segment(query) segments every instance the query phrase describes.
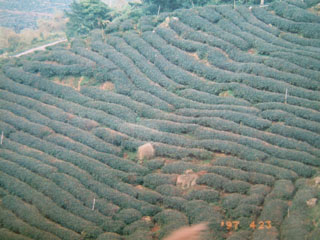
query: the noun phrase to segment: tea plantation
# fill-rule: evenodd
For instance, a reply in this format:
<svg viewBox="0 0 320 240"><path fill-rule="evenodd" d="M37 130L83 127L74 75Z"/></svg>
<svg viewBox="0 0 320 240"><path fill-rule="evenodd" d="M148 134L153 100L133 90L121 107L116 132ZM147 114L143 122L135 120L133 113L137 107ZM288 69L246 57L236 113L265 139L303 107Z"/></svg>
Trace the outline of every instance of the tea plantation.
<svg viewBox="0 0 320 240"><path fill-rule="evenodd" d="M309 9L320 1L292 1L276 2L266 7L226 6L209 6L142 17L138 24L128 21L109 24L106 34L94 30L86 40L77 39L67 44L54 46L47 50L7 61L0 70L0 134L3 133L0 148L0 239L28 240L33 239L58 240L85 239L112 240L116 239L141 240L162 239L179 227L208 221L207 239L251 240L317 240L320 234L320 182L315 181L320 174L320 18ZM183 189L176 185L176 178L189 169L198 174L196 185ZM137 148L147 142L153 143L156 157L140 162L136 157Z"/></svg>

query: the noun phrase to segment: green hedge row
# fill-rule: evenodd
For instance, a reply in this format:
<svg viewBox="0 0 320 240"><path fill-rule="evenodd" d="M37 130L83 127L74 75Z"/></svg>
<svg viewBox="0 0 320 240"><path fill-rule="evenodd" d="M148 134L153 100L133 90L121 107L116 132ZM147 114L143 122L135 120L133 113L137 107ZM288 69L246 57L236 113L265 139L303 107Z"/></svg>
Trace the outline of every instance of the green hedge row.
<svg viewBox="0 0 320 240"><path fill-rule="evenodd" d="M274 2L270 5L270 9L272 9L275 13L277 15L283 18L298 22L320 23L320 17L314 14L313 14L309 11L291 4L288 2Z"/></svg>
<svg viewBox="0 0 320 240"><path fill-rule="evenodd" d="M36 191L28 185L8 175L1 171L0 179L0 183L1 187L5 188L12 194L18 196L25 201L33 204L41 213L41 214L46 216L53 221L58 223L80 234L86 226L95 226L90 223L84 219L70 213L64 209L57 206L51 199ZM4 216L1 213L0 216Z"/></svg>
<svg viewBox="0 0 320 240"><path fill-rule="evenodd" d="M44 152L40 154L38 150L35 150L27 148L23 145L11 141L6 144L6 147L15 151L21 152L23 154L40 160L47 164L52 165L58 168L60 173L64 173L73 177L77 179L87 188L98 195L100 198L104 198L109 201L123 208L134 208L138 210L145 215L152 215L159 211L157 207L151 205L133 198L126 194L124 194L112 188L107 185L97 181L93 180L98 178L99 171L95 171L95 174L92 176L85 171L69 163L72 158L61 161L51 157ZM117 183L112 176L108 174L104 174L105 181L104 182L111 185ZM34 143L31 147L41 150ZM59 155L59 159L63 159L65 157L63 153L62 155ZM92 162L92 160L87 160L87 163Z"/></svg>
<svg viewBox="0 0 320 240"><path fill-rule="evenodd" d="M152 31L155 25L155 22L153 20L153 16L141 16L138 23L138 30L139 28L141 32L148 31Z"/></svg>
<svg viewBox="0 0 320 240"><path fill-rule="evenodd" d="M40 90L45 91L58 97L63 98L66 100L73 101L80 104L83 104L91 99L82 95L78 92L70 87L58 85L46 79L30 73L24 72L24 71L17 68L8 68L5 70L5 74L10 78L19 83L25 84L34 87L38 88Z"/></svg>
<svg viewBox="0 0 320 240"><path fill-rule="evenodd" d="M243 204L239 205L234 209L231 211L230 212L230 216L235 219L238 219L242 217L249 217L254 218L258 216L259 216L261 210L258 206L251 204ZM246 227L248 227L247 225Z"/></svg>
<svg viewBox="0 0 320 240"><path fill-rule="evenodd" d="M241 160L233 157L228 157L224 158L220 158L215 161L215 165L222 166L237 168L245 171L262 173L264 174L273 176L278 179L283 179L294 180L297 178L297 174L294 172L290 170L282 168L272 165L259 162Z"/></svg>
<svg viewBox="0 0 320 240"><path fill-rule="evenodd" d="M173 105L165 101L164 101L156 96L151 94L151 93L145 91L141 91L137 90L139 91L132 91L131 96L130 96L133 100L144 103L151 106L151 107L159 109L166 112L172 112L174 109Z"/></svg>
<svg viewBox="0 0 320 240"><path fill-rule="evenodd" d="M155 82L167 89L169 91L173 92L177 89L183 88L183 86L179 84L176 83L169 78L165 75L157 68L152 64L142 55L135 49L128 45L123 38L118 38L117 37L116 42L109 43L111 44L120 52L124 54L131 59L134 63L140 70L142 72L150 79ZM138 37L134 34L129 32L124 34L124 36L132 36L136 39Z"/></svg>
<svg viewBox="0 0 320 240"><path fill-rule="evenodd" d="M137 231L144 230L148 230L149 232L154 225L153 223L148 221L142 220L137 220L129 225L125 226L124 230L123 228L123 233L124 235L128 235L132 234ZM112 240L111 238L110 240Z"/></svg>
<svg viewBox="0 0 320 240"><path fill-rule="evenodd" d="M3 198L2 197L2 202L3 206L10 210L18 217L24 221L40 230L43 231L54 234L59 238L68 240L75 239L73 240L79 239L80 235L68 229L64 228L59 225L49 221L44 217L40 213L37 208L33 206L26 203L20 199L11 195L9 195Z"/></svg>
<svg viewBox="0 0 320 240"><path fill-rule="evenodd" d="M280 110L293 114L298 117L301 118L303 118L307 120L318 122L320 121L320 115L313 111L308 109L296 106L280 103L273 103L269 102L271 103L260 103L256 105L254 105L262 111L269 110Z"/></svg>
<svg viewBox="0 0 320 240"><path fill-rule="evenodd" d="M247 182L254 184L264 184L270 186L272 186L275 180L272 176L264 174L253 172L248 172L238 169L233 169L229 167L217 166L213 166L209 168L206 170L210 173L215 173L223 176L228 178L232 180L239 180Z"/></svg>
<svg viewBox="0 0 320 240"><path fill-rule="evenodd" d="M108 114L100 110L85 107L77 103L71 102L64 100L43 92L42 91L38 91L35 93L34 89L29 87L25 85L19 84L9 79L4 79L0 78L0 87L4 89L9 90L15 93L33 98L42 102L49 105L53 105L71 114L74 114L82 118L87 118L98 122L102 124L110 127L116 129L118 124L122 122L122 120L114 116ZM92 100L92 99L84 96L77 92L77 93L87 99L87 102ZM46 111L54 114L55 114L55 111ZM45 108L41 110L45 112Z"/></svg>
<svg viewBox="0 0 320 240"><path fill-rule="evenodd" d="M1 235L4 239L9 240L30 240L32 239L28 237L23 235L23 234L19 232L20 233L16 233L5 228L0 228L0 237Z"/></svg>
<svg viewBox="0 0 320 240"><path fill-rule="evenodd" d="M11 211L7 210L2 207L0 207L0 221L2 226L6 228L15 233L19 234L21 239L38 239L36 240L44 239L57 240L60 238L48 232L38 229L35 227L31 226L27 223L20 219L13 213ZM0 236L4 237L7 235L15 236L16 234L11 233L7 230L4 235ZM6 200L6 198L3 199Z"/></svg>
<svg viewBox="0 0 320 240"><path fill-rule="evenodd" d="M39 150L65 161L70 162L88 172L92 175L97 179L107 184L111 184L113 180L119 177L126 178L127 174L123 172L117 171L111 168L110 168L98 161L78 153L71 150L68 150L64 148L43 140L41 140L25 133L18 132L11 135L10 139L17 142Z"/></svg>
<svg viewBox="0 0 320 240"><path fill-rule="evenodd" d="M188 217L190 225L191 224L193 224L201 222L208 222L209 229L217 231L219 231L221 227L220 224L221 224L222 216L221 214L206 202L201 200L191 200L193 201L189 201L184 204L184 211Z"/></svg>
<svg viewBox="0 0 320 240"><path fill-rule="evenodd" d="M264 207L259 218L258 217L258 221L271 221L272 226L274 226L280 228L281 224L288 212L287 213L288 207L288 203L285 201L279 199L276 199L268 201L264 204Z"/></svg>
<svg viewBox="0 0 320 240"><path fill-rule="evenodd" d="M164 120L152 119L140 119L139 122L141 125L163 132L165 132L177 134L190 134L199 126L196 124L181 123L177 122Z"/></svg>
<svg viewBox="0 0 320 240"><path fill-rule="evenodd" d="M0 131L3 132L4 137L7 137L12 133L16 131L16 129L10 125L5 122L0 121Z"/></svg>
<svg viewBox="0 0 320 240"><path fill-rule="evenodd" d="M52 50L48 52L41 52L37 53L33 56L31 56L30 60L33 61L43 61L41 62L48 61L54 61L64 65L78 64L83 65L88 65L92 67L96 64L92 61L87 58L83 57L79 55L76 55L70 51L65 49L63 50Z"/></svg>
<svg viewBox="0 0 320 240"><path fill-rule="evenodd" d="M93 199L96 198L96 194L91 191L84 186L79 180L69 175L62 173L51 173L48 177L48 178L60 187L66 191L70 193L76 198L80 200L84 205L85 206L89 208L92 208ZM108 216L112 217L119 209L119 207L109 202L102 198L97 198L95 204L95 209L96 209L101 213L106 216Z"/></svg>
<svg viewBox="0 0 320 240"><path fill-rule="evenodd" d="M157 186L155 190L160 193L160 194L164 196L175 197L182 197L182 190L179 188L173 185L169 184L164 184Z"/></svg>
<svg viewBox="0 0 320 240"><path fill-rule="evenodd" d="M313 146L317 148L320 144L320 137L318 134L299 128L295 127L291 127L279 124L274 124L269 128L270 132L281 135L287 137L306 142ZM309 164L312 164L319 165L319 162L313 162Z"/></svg>
<svg viewBox="0 0 320 240"><path fill-rule="evenodd" d="M256 194L260 195L264 197L271 191L271 188L265 185L259 184L255 184L257 185L252 185L249 191L250 196L251 195L255 195Z"/></svg>
<svg viewBox="0 0 320 240"><path fill-rule="evenodd" d="M245 193L249 190L250 186L250 184L249 183L238 180L230 180L217 174L211 173L209 173L202 176L200 176L197 180L197 184L204 184L208 186L212 187L217 190L223 190L226 192L233 193L237 192L238 193Z"/></svg>
<svg viewBox="0 0 320 240"><path fill-rule="evenodd" d="M320 46L320 40L316 39L301 38L297 36L294 34L289 33L285 33L281 35L281 39L282 38L287 41L300 45L306 47L310 47L319 48Z"/></svg>
<svg viewBox="0 0 320 240"><path fill-rule="evenodd" d="M183 211L184 209L184 205L187 201L187 200L181 197L178 197L164 196L163 201L164 206L167 208L173 209L179 211Z"/></svg>
<svg viewBox="0 0 320 240"><path fill-rule="evenodd" d="M67 76L82 76L84 75L90 77L93 75L92 66L86 65L75 64L69 65L65 65L46 63L35 61L25 61L23 64L23 70L27 72L34 73L39 73L44 77L48 77L58 76L62 78L66 77Z"/></svg>
<svg viewBox="0 0 320 240"><path fill-rule="evenodd" d="M216 36L225 41L230 43L239 48L242 50L248 50L251 46L243 39L230 33L226 32L214 24L213 24L207 20L199 16L192 10L184 10L182 11L177 12L177 15L181 21L196 30L200 30L211 35L212 35Z"/></svg>
<svg viewBox="0 0 320 240"><path fill-rule="evenodd" d="M278 180L277 182L276 180L273 190L268 195L265 200L267 202L272 199L278 199L287 200L291 200L295 190L295 188L292 182L288 180Z"/></svg>
<svg viewBox="0 0 320 240"><path fill-rule="evenodd" d="M53 133L51 129L46 126L34 123L31 122L8 111L0 109L0 120L10 125L19 131L20 130L24 131L41 138L45 137Z"/></svg>
<svg viewBox="0 0 320 240"><path fill-rule="evenodd" d="M163 173L174 174L183 174L186 170L191 169L195 172L197 172L201 167L195 164L187 162L181 161L177 161L172 163L167 164L161 169Z"/></svg>
<svg viewBox="0 0 320 240"><path fill-rule="evenodd" d="M271 158L269 158L265 160L266 163L291 170L298 174L300 176L309 178L315 174L315 169L309 166L299 162L287 160L285 159Z"/></svg>
<svg viewBox="0 0 320 240"><path fill-rule="evenodd" d="M317 167L319 163L316 157L311 155L311 154L294 150L281 148L270 145L266 145L264 141L257 139L252 138L234 134L227 134L223 131L219 131L207 128L200 127L193 133L197 138L207 140L212 139L216 139L224 141L233 142L241 145L245 148L249 147L253 149L249 150L253 153L254 152L257 154L276 157L278 158L287 159L295 161L313 165ZM271 129L274 127L272 125ZM248 157L245 159L249 159Z"/></svg>
<svg viewBox="0 0 320 240"><path fill-rule="evenodd" d="M295 54L290 52L279 51L275 51L275 52L270 53L270 56L277 58L280 58L306 69L309 69L315 71L320 71L319 63L319 59L314 59L310 57L298 55Z"/></svg>
<svg viewBox="0 0 320 240"><path fill-rule="evenodd" d="M259 19L267 24L271 24L277 27L281 30L294 33L299 33L303 35L304 37L309 38L319 38L319 32L320 26L319 24L311 23L296 23L292 21L278 17L278 16L273 15L266 10L262 8L253 8L252 11L255 16Z"/></svg>
<svg viewBox="0 0 320 240"><path fill-rule="evenodd" d="M186 199L191 200L201 200L205 201L209 203L211 203L219 201L220 197L220 196L219 192L212 189L202 189L200 190L193 190L189 192L186 196Z"/></svg>
<svg viewBox="0 0 320 240"><path fill-rule="evenodd" d="M268 32L275 36L279 36L280 32L280 30L265 23L254 16L251 11L247 6L238 5L236 9L234 10L237 12L250 24L266 32Z"/></svg>
<svg viewBox="0 0 320 240"><path fill-rule="evenodd" d="M121 104L108 103L101 101L93 100L86 103L85 106L89 108L95 108L93 109L101 110L107 113L108 114L115 116L127 122L135 122L137 118L137 114L132 110L127 107L120 105Z"/></svg>
<svg viewBox="0 0 320 240"><path fill-rule="evenodd" d="M212 158L212 154L210 149L205 151L204 147L198 148L193 148L187 147L187 148L176 146L160 143L152 143L155 148L155 155L165 157L177 159L191 158L200 159L210 159Z"/></svg>
<svg viewBox="0 0 320 240"><path fill-rule="evenodd" d="M98 126L99 124L92 120L76 116L66 112L56 107L49 105L54 102L47 102L50 104L44 104L41 102L18 94L22 94L24 92L21 92L22 84L19 90L13 89L9 89L19 93L14 95L14 93L0 90L3 99L7 101L4 106L9 110L14 113L20 116L24 116L33 122L36 122L40 124L47 125L51 120L56 120L62 122L68 123L83 130L90 130ZM44 98L39 97L41 96L48 96L50 95L44 94L35 98L40 100ZM25 89L29 88L26 85ZM26 96L30 96L27 93Z"/></svg>
<svg viewBox="0 0 320 240"><path fill-rule="evenodd" d="M102 53L103 55L113 59L116 64L121 67L132 80L136 86L140 89L150 93L151 94L170 104L173 103L177 104L179 101L182 105L184 100L179 98L170 92L163 88L154 84L154 83L150 81L154 77L148 78L135 66L131 60L123 54L114 50L106 50L104 48ZM121 40L119 40L116 38L109 38L108 43L112 45L117 46ZM172 107L167 105L166 110L171 110ZM137 100L134 96L133 94L133 99ZM150 102L154 104L157 101ZM121 49L121 47L118 46L118 49ZM140 98L142 97L144 96L140 96Z"/></svg>
<svg viewBox="0 0 320 240"><path fill-rule="evenodd" d="M200 32L195 31L191 28L185 25L179 21L170 21L170 27L180 35L184 38L192 40L197 42L206 43L213 47L219 48L225 51L229 56L232 59L239 62L251 62L262 63L266 65L284 72L289 72L307 77L311 79L317 79L317 72L302 68L298 66L278 58L267 59L240 51L223 41L212 36L206 35ZM273 32L273 30L277 30L276 28L272 28L268 25L264 23L252 16L249 23L257 21L267 27L264 30ZM243 10L247 11L249 9L240 7L236 10ZM245 14L242 16L247 16L252 15L250 11L250 14ZM277 32L273 35L278 36L280 32Z"/></svg>
<svg viewBox="0 0 320 240"><path fill-rule="evenodd" d="M105 216L97 212L93 212L90 208L84 207L82 203L78 200L74 198L71 194L63 190L51 181L44 177L39 176L31 171L21 167L17 164L7 161L3 160L0 162L2 171L10 175L15 177L29 185L33 188L46 196L50 197L58 206L70 212L75 215L83 218L90 222L95 224L100 225L104 222Z"/></svg>
<svg viewBox="0 0 320 240"><path fill-rule="evenodd" d="M310 132L320 133L320 125L318 122L310 121L300 118L299 118L292 114L285 112L281 110L266 110L262 112L261 111L260 116L271 121L276 122L283 122L287 125L297 127L302 129L312 131Z"/></svg>
<svg viewBox="0 0 320 240"><path fill-rule="evenodd" d="M240 112L225 110L208 110L188 109L180 109L175 112L179 114L190 117L216 117L232 121L239 124L243 124L256 129L263 130L267 129L271 126L271 122L260 117L256 116L252 114L240 113ZM194 91L193 90L190 94L194 93Z"/></svg>
<svg viewBox="0 0 320 240"><path fill-rule="evenodd" d="M176 177L174 175L168 174L157 173L153 173L145 176L143 180L144 182L144 186L154 189L159 186L164 184L168 184L175 185L176 181Z"/></svg>
<svg viewBox="0 0 320 240"><path fill-rule="evenodd" d="M320 151L310 146L309 144L298 141L284 137L280 135L272 134L271 133L267 134L263 131L258 130L235 123L231 121L219 118L213 117L198 117L194 122L205 127L212 128L216 130L227 131L244 136L247 136L252 138L256 138L269 143L276 146L283 148L293 149L298 151L305 152L309 153L317 157L320 157ZM297 163L293 163L294 165Z"/></svg>

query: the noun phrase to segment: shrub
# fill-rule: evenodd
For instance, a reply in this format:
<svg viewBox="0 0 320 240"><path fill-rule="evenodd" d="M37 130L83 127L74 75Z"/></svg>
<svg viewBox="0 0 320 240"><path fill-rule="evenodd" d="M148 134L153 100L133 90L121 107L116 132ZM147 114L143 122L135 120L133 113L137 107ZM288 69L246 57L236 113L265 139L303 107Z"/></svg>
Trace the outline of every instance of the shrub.
<svg viewBox="0 0 320 240"><path fill-rule="evenodd" d="M223 187L226 192L233 192L246 193L249 189L251 185L249 183L238 180L233 180L230 182L226 183Z"/></svg>
<svg viewBox="0 0 320 240"><path fill-rule="evenodd" d="M234 209L231 212L231 216L236 219L240 218L241 217L255 217L259 215L260 213L260 208L255 205L247 204L243 204L239 205Z"/></svg>
<svg viewBox="0 0 320 240"><path fill-rule="evenodd" d="M197 184L204 184L208 186L212 187L217 190L221 190L230 182L231 182L230 180L226 178L216 174L212 173L209 173L201 176L196 180Z"/></svg>
<svg viewBox="0 0 320 240"><path fill-rule="evenodd" d="M257 172L273 176L279 179L283 179L294 180L297 178L297 175L293 172L289 170L277 167L277 166L272 165L258 162L241 160L236 158L230 157L226 157L228 158L219 158L216 162L215 160L215 165L223 166L227 166L240 169L251 172Z"/></svg>
<svg viewBox="0 0 320 240"><path fill-rule="evenodd" d="M161 159L151 159L153 160L146 161L144 164L146 167L152 171L162 168L164 166L165 160Z"/></svg>
<svg viewBox="0 0 320 240"><path fill-rule="evenodd" d="M139 230L135 232L128 236L126 236L126 239L129 240L151 240L153 239L153 235L150 231L144 230Z"/></svg>
<svg viewBox="0 0 320 240"><path fill-rule="evenodd" d="M114 217L117 220L123 221L126 224L130 224L140 219L142 216L140 212L134 209L128 208L129 209L124 209L118 212Z"/></svg>
<svg viewBox="0 0 320 240"><path fill-rule="evenodd" d="M21 233L18 234L5 228L1 228L0 231L0 237L1 235L4 239L11 240L29 240L30 238L21 234Z"/></svg>
<svg viewBox="0 0 320 240"><path fill-rule="evenodd" d="M175 197L181 197L182 195L182 190L179 188L170 184L165 184L158 186L155 190L161 194L161 195Z"/></svg>
<svg viewBox="0 0 320 240"><path fill-rule="evenodd" d="M276 200L271 200L265 203L264 206L264 207L258 220L261 221L271 221L272 225L273 226L280 227L281 224L284 218L287 214L287 212L288 206L286 202L278 199L274 199Z"/></svg>
<svg viewBox="0 0 320 240"><path fill-rule="evenodd" d="M213 202L217 202L219 199L219 192L211 189L203 189L201 190L193 190L188 193L186 197L189 200L201 200L205 201L209 203Z"/></svg>
<svg viewBox="0 0 320 240"><path fill-rule="evenodd" d="M249 194L252 195L256 194L260 195L265 196L271 191L270 187L260 184L256 184L258 185L252 185L249 191Z"/></svg>
<svg viewBox="0 0 320 240"><path fill-rule="evenodd" d="M164 196L163 199L163 203L166 208L168 208L173 209L178 211L182 211L184 210L183 206L187 201L186 199L179 197L170 197Z"/></svg>
<svg viewBox="0 0 320 240"><path fill-rule="evenodd" d="M226 239L228 240L245 240L250 238L251 234L251 232L249 231L243 230L242 230L232 233L233 234Z"/></svg>
<svg viewBox="0 0 320 240"><path fill-rule="evenodd" d="M188 219L185 214L175 210L164 210L154 216L154 220L158 225L162 226L171 224L175 223L179 223L181 225L179 226L187 225L188 223Z"/></svg>
<svg viewBox="0 0 320 240"><path fill-rule="evenodd" d="M158 186L165 184L170 184L174 185L176 180L176 178L174 175L157 173L151 173L153 174L149 174L144 177L144 186L149 187L154 189Z"/></svg>
<svg viewBox="0 0 320 240"><path fill-rule="evenodd" d="M297 240L305 238L305 236L307 236L311 229L310 230L311 223L307 216L305 214L298 212L290 212L290 215L286 217L281 226L281 237L286 240L292 239L293 240Z"/></svg>
<svg viewBox="0 0 320 240"><path fill-rule="evenodd" d="M172 174L183 174L187 169L191 169L195 172L198 171L199 167L199 166L196 165L191 163L181 161L177 161L169 164L167 164L161 169L163 173Z"/></svg>
<svg viewBox="0 0 320 240"><path fill-rule="evenodd" d="M238 193L232 193L227 195L222 198L222 204L223 208L228 210L236 208L239 204L242 199L245 197Z"/></svg>
<svg viewBox="0 0 320 240"><path fill-rule="evenodd" d="M272 227L271 229L267 229L265 226L264 229L258 229L253 232L253 236L252 237L253 240L257 240L266 239L275 240L279 239L279 235L280 235L277 229L278 228Z"/></svg>
<svg viewBox="0 0 320 240"><path fill-rule="evenodd" d="M320 138L318 134L305 130L295 127L284 126L279 124L275 124L270 127L270 130L272 133L279 134L286 137L293 138L297 140L304 141L315 147L319 146L320 142ZM317 166L319 165L319 161L308 161L307 163ZM302 161L304 160L306 159L302 159Z"/></svg>
<svg viewBox="0 0 320 240"><path fill-rule="evenodd" d="M272 199L276 198L285 200L289 200L291 199L294 192L295 188L291 181L287 180L279 180L275 182L274 188L271 193L267 196L267 199Z"/></svg>
<svg viewBox="0 0 320 240"><path fill-rule="evenodd" d="M97 239L98 240L122 240L123 238L119 235L115 233L107 232L104 233L99 235Z"/></svg>
<svg viewBox="0 0 320 240"><path fill-rule="evenodd" d="M137 231L151 231L149 230L153 227L153 223L148 221L142 220L138 220L126 226L125 227L123 230L123 234L128 235L129 235Z"/></svg>
<svg viewBox="0 0 320 240"><path fill-rule="evenodd" d="M251 194L250 196L246 197L240 201L240 205L242 204L246 204L259 206L263 204L265 197L264 199L264 195L260 194Z"/></svg>
<svg viewBox="0 0 320 240"><path fill-rule="evenodd" d="M5 110L0 110L0 120L5 122L9 124L18 130L22 130L41 138L42 138L49 135L54 132L51 129L46 126L34 123L31 122L10 112Z"/></svg>
<svg viewBox="0 0 320 240"><path fill-rule="evenodd" d="M149 202L147 203L154 204L158 204L162 202L163 201L163 197L158 193L154 191L145 189L141 190L140 189L138 190L137 199L138 199L142 201Z"/></svg>

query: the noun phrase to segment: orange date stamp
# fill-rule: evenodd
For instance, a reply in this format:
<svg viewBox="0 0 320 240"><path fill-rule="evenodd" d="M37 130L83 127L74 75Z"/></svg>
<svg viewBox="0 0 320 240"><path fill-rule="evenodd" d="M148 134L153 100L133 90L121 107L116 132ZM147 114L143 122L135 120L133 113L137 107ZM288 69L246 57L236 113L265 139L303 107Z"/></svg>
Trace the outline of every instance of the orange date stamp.
<svg viewBox="0 0 320 240"><path fill-rule="evenodd" d="M254 230L256 229L260 230L267 229L271 229L272 227L271 221L267 220L268 221L261 221L255 222L257 221L252 221L249 226L250 228ZM230 231L233 230L238 230L238 229L240 222L241 221L233 221L229 220L231 221L221 221L221 222L220 226L225 228Z"/></svg>

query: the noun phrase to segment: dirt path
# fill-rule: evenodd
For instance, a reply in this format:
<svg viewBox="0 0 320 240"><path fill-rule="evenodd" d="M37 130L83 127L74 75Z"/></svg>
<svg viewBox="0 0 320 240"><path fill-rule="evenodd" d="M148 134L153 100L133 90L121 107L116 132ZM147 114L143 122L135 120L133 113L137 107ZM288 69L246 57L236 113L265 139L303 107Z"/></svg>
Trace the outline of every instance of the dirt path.
<svg viewBox="0 0 320 240"><path fill-rule="evenodd" d="M52 46L60 43L65 42L68 40L66 39L62 39L58 40L54 42L50 43L37 47L30 49L18 54L11 56L14 57L19 57L27 54L32 53L36 51L40 51L40 50L44 51L46 47Z"/></svg>

